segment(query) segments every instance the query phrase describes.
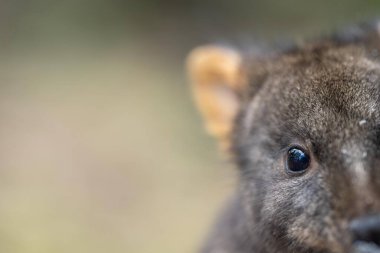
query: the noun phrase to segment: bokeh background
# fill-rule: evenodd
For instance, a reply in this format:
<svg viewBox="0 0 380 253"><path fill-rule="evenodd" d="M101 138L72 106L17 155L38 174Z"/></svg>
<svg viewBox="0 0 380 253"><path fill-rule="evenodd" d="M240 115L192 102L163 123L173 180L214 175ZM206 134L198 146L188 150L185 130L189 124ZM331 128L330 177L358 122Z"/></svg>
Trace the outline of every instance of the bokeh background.
<svg viewBox="0 0 380 253"><path fill-rule="evenodd" d="M342 25L379 16L380 1L350 0L345 1L208 0L179 1L171 0L0 0L0 252L15 253L32 253L113 252L144 253L195 252L206 233L218 209L233 189L235 182L234 168L226 162L218 152L214 141L204 133L201 120L193 106L183 65L187 52L197 45L213 42L244 45L257 41L266 43L306 37L328 32Z"/></svg>

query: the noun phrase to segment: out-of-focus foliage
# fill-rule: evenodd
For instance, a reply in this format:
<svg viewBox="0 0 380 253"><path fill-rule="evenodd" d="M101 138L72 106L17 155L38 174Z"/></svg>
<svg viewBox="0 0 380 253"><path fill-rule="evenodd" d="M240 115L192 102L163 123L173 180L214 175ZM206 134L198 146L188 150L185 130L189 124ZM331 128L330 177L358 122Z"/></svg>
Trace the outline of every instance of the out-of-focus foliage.
<svg viewBox="0 0 380 253"><path fill-rule="evenodd" d="M217 210L234 185L234 170L220 159L213 142L203 131L199 117L193 107L183 68L184 57L193 46L210 42L248 44L260 37L264 40L295 37L329 31L342 24L375 17L380 9L379 1L352 0L348 1L202 0L187 1L141 0L128 1L116 0L74 0L58 1L36 0L2 0L0 4L0 195L0 252L58 252L156 252L194 252L206 232Z"/></svg>

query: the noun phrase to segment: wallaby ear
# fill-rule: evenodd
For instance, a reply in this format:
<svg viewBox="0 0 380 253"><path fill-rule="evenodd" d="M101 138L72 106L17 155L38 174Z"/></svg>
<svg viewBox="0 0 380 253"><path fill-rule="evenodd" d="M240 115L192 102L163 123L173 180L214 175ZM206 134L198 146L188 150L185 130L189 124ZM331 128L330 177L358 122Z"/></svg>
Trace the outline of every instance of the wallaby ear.
<svg viewBox="0 0 380 253"><path fill-rule="evenodd" d="M196 103L205 121L208 132L212 135L217 138L222 148L227 149L230 144L230 136L233 129L233 123L240 107L239 94L246 85L246 77L243 73L242 68L242 57L238 52L232 49L216 46L204 46L195 49L190 53L187 63L188 71L191 79L193 92Z"/></svg>

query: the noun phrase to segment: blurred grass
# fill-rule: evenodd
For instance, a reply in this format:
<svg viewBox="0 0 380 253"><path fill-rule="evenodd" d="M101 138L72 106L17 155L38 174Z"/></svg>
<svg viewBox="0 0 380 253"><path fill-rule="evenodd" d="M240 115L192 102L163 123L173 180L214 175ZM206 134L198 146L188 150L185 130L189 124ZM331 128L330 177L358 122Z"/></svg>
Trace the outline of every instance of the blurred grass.
<svg viewBox="0 0 380 253"><path fill-rule="evenodd" d="M13 54L0 64L3 69L0 105L1 166L0 237L0 251L8 252L193 252L212 219L214 207L218 206L222 198L232 187L234 179L226 179L230 173L222 170L213 150L214 144L207 138L201 142L203 132L191 104L186 83L178 66L168 64L162 65L159 59L142 59L144 49L124 47L119 48L91 50L80 48L52 52L36 51L25 54ZM179 72L173 74L172 68Z"/></svg>

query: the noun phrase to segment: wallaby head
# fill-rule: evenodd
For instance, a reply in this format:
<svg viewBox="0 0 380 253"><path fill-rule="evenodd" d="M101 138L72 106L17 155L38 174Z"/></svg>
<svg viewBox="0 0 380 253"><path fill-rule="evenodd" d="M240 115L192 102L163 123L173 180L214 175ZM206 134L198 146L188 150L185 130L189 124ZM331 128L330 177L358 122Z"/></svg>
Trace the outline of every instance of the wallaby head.
<svg viewBox="0 0 380 253"><path fill-rule="evenodd" d="M222 149L231 154L239 171L239 182L235 195L221 216L203 250L206 253L288 253L292 252L313 253L380 252L380 26L376 23L371 25L359 26L330 37L302 44L293 48L265 56L256 57L234 49L211 45L197 48L189 55L188 64L195 101L205 120L207 129L218 141Z"/></svg>

